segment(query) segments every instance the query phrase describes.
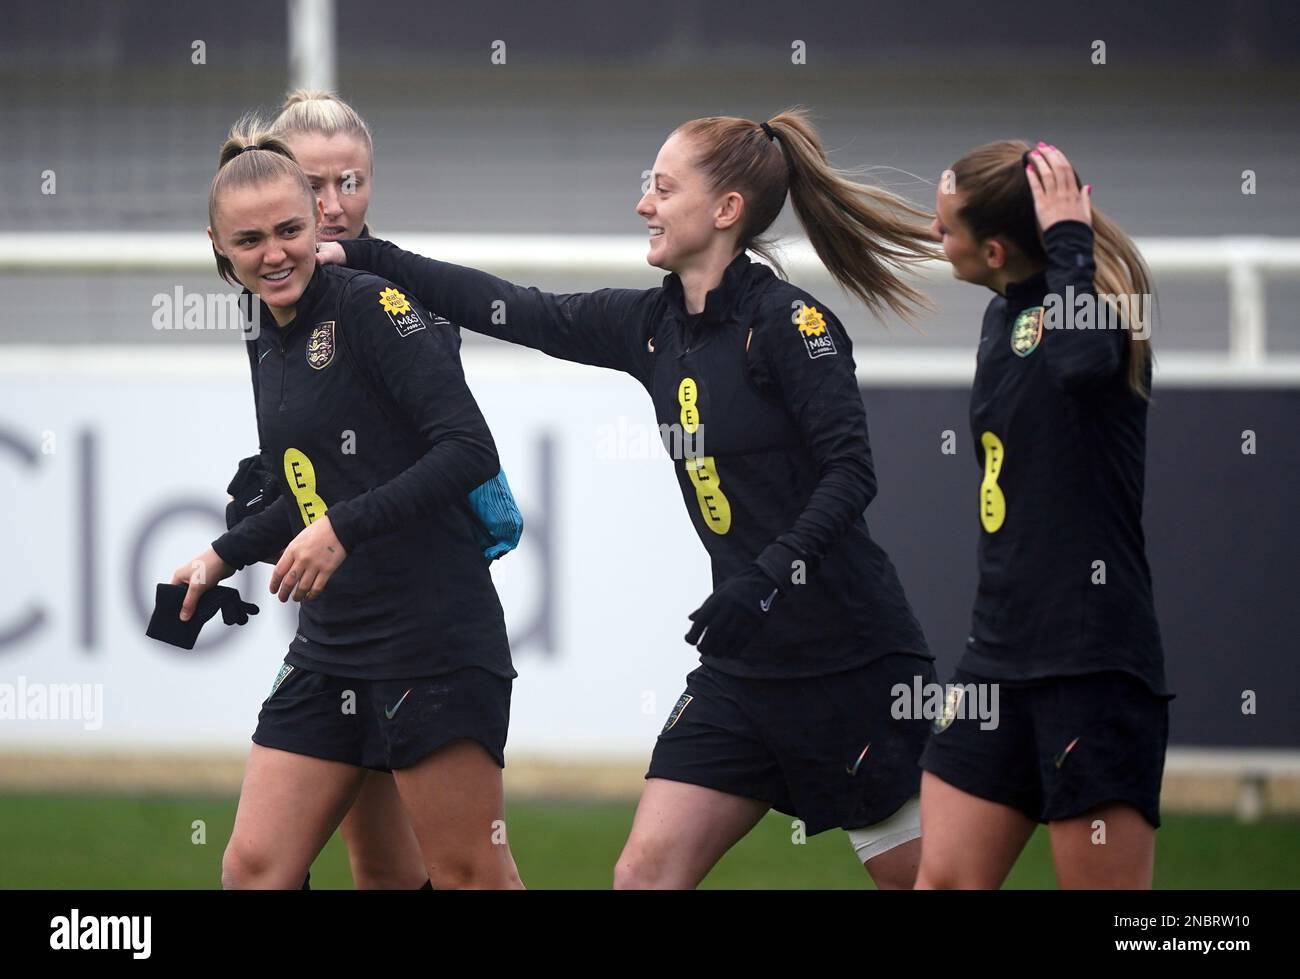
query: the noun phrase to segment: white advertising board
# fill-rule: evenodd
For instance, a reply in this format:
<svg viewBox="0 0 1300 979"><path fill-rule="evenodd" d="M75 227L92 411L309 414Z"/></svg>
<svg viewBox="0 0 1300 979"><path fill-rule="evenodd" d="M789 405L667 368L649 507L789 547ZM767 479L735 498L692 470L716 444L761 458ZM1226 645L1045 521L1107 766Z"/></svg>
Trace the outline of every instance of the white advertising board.
<svg viewBox="0 0 1300 979"><path fill-rule="evenodd" d="M0 367L0 750L59 748L169 750L237 749L245 745L293 631L297 610L268 594L269 566L246 569L231 582L263 611L242 628L209 621L197 649L187 652L145 637L155 586L223 530L224 489L238 459L256 449L251 399L243 353L233 345L165 352L41 353L37 365ZM518 672L512 704L510 751L552 755L645 757L697 658L683 640L690 613L710 592L709 560L691 528L669 461L660 446L649 399L633 380L617 373L562 364L535 354L466 351L466 369L526 519L521 547L494 565Z"/></svg>

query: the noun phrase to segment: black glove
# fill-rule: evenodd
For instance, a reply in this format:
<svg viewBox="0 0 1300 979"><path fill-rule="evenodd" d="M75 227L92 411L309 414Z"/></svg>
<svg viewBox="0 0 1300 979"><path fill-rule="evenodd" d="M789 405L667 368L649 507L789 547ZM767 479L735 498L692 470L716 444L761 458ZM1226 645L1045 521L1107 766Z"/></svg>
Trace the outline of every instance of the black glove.
<svg viewBox="0 0 1300 979"><path fill-rule="evenodd" d="M690 614L693 625L685 637L687 643L696 645L702 655L721 657L738 657L765 623L766 617L780 593L778 585L756 564L724 581L697 610Z"/></svg>
<svg viewBox="0 0 1300 979"><path fill-rule="evenodd" d="M274 502L280 491L280 485L271 472L264 467L260 456L253 456L240 460L236 473L227 487L227 493L234 498L226 507L226 529L231 530L242 520L259 512Z"/></svg>
<svg viewBox="0 0 1300 979"><path fill-rule="evenodd" d="M158 584L156 590L156 605L146 632L146 636L186 649L193 649L204 624L220 609L225 625L247 624L250 615L259 614L258 606L243 601L238 591L231 587L217 586L205 592L198 601L194 615L188 621L182 622L179 617L188 584Z"/></svg>

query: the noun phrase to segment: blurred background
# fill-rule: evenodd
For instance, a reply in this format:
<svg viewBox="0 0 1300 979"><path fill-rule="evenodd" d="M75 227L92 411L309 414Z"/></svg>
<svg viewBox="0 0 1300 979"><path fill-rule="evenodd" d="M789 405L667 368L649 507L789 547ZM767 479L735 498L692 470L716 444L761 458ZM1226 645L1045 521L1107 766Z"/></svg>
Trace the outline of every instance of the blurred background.
<svg viewBox="0 0 1300 979"><path fill-rule="evenodd" d="M1055 5L932 3L572 3L564 5L229 1L216 7L58 0L5 8L0 19L0 544L0 886L215 887L250 732L293 629L295 612L270 600L265 565L235 579L263 613L241 630L211 627L192 653L144 638L154 585L217 534L233 464L257 446L243 350L230 329L156 330L156 297L221 292L205 237L206 192L225 131L250 108L272 116L291 86L332 87L368 120L376 144L371 230L406 247L555 291L658 284L634 206L661 142L683 120L722 113L760 121L793 104L810 107L832 159L931 208L939 174L967 149L995 138L1047 139L1068 153L1101 207L1139 241L1155 272L1157 373L1150 417L1146 528L1174 700L1157 887L1296 886L1300 852L1300 691L1291 621L1300 525L1300 12L1285 0ZM462 359L526 517L524 544L495 567L517 666L507 772L513 848L530 886L607 886L654 739L695 661L682 637L687 615L709 592L709 574L638 384L615 374L567 365L466 333ZM802 244L789 211L781 217L792 279L832 307L853 335L880 487L867 521L894 561L946 677L964 645L975 582L975 466L966 409L979 317L991 294L930 269L925 286L937 307L915 325L876 320L836 288ZM790 821L773 815L709 877L711 886L866 886L842 833L793 845ZM1050 863L1039 833L1010 886L1051 886ZM351 886L336 838L312 873L323 886ZM956 455L940 451L946 431L956 432Z"/></svg>

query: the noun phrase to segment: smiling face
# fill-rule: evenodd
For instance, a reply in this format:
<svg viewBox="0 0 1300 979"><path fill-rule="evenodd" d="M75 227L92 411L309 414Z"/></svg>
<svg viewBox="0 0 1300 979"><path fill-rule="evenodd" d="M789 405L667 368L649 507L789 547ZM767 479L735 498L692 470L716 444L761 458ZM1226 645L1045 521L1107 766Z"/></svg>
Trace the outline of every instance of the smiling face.
<svg viewBox="0 0 1300 979"><path fill-rule="evenodd" d="M371 197L372 163L366 145L355 136L339 133L329 136L318 133L291 132L285 135L285 140L298 161L323 206L323 221L320 231L320 240L327 241L359 237L364 226Z"/></svg>
<svg viewBox="0 0 1300 979"><path fill-rule="evenodd" d="M292 178L285 177L231 188L222 194L215 212L216 226L207 230L217 252L231 260L237 279L268 306L281 326L292 320L294 308L311 278L316 264L315 250L318 224L322 219L323 209L318 201L312 201Z"/></svg>
<svg viewBox="0 0 1300 979"><path fill-rule="evenodd" d="M739 194L719 193L708 188L705 176L694 164L689 141L679 134L674 134L663 145L655 161L650 186L637 205L636 213L646 220L650 234L647 261L652 265L671 272L679 272L712 247L716 248L718 231L736 227Z"/></svg>

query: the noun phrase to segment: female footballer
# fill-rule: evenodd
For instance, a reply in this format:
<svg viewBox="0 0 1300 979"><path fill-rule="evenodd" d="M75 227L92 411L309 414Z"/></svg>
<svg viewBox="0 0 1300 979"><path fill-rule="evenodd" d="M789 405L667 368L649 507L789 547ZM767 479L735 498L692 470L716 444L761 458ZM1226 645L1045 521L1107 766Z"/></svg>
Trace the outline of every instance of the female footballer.
<svg viewBox="0 0 1300 979"><path fill-rule="evenodd" d="M984 316L970 411L976 458L981 467L979 581L970 637L947 702L923 757L922 803L923 857L917 888L999 888L1037 823L1048 824L1057 877L1063 888L1150 888L1168 716L1162 651L1141 524L1147 409L1151 375L1148 308L1151 288L1145 263L1127 235L1090 205L1090 185L1082 189L1066 156L1051 145L1003 141L979 147L955 162L952 185L940 187L934 230L958 278L995 291ZM999 685L1000 718L990 730L960 708L971 683Z"/></svg>
<svg viewBox="0 0 1300 979"><path fill-rule="evenodd" d="M279 466L282 493L271 506L241 522L173 575L173 583L189 583L181 618L190 616L201 593L248 564L282 552L271 578L272 593L302 602L297 632L258 719L232 836L222 862L223 885L232 888L298 888L313 860L361 792L369 770L390 771L422 855L425 874L436 888L521 886L502 828L502 771L513 671L500 604L475 530L466 495L500 470L491 435L464 381L454 331L391 284L371 275L317 267L315 252L325 210L286 144L251 120L243 121L224 144L209 196L209 229L220 274L255 296L260 323L254 384L261 447Z"/></svg>
<svg viewBox="0 0 1300 979"><path fill-rule="evenodd" d="M763 124L732 117L702 118L678 126L658 153L650 186L635 209L650 229L648 262L669 272L661 288L550 295L473 270L411 255L386 242L363 240L322 246L322 257L389 276L461 326L573 361L628 372L650 393L661 430L678 433L669 448L689 516L711 560L715 589L690 616L688 640L702 656L656 744L631 834L615 869L615 887L692 888L770 808L799 817L808 835L843 826L878 887L910 888L918 862L917 763L928 725L891 716L891 687L933 675L932 658L888 555L870 537L863 512L877 489L848 334L828 308L745 254L771 255L763 236L789 199L831 275L873 309L906 312L922 298L898 273L932 254L923 212L883 190L854 183L830 167L815 130L802 113L790 110Z"/></svg>
<svg viewBox="0 0 1300 979"><path fill-rule="evenodd" d="M325 241L368 236L366 221L373 183L373 144L369 127L351 105L328 92L297 90L288 95L272 127L297 159L322 207L323 220L318 239ZM427 885L423 858L390 773L370 771L339 830L347 848L354 885L359 889L418 889ZM240 474L230 488L236 495L232 524L243 517L248 500L263 497L263 488L275 473L262 468L259 456L241 462Z"/></svg>

